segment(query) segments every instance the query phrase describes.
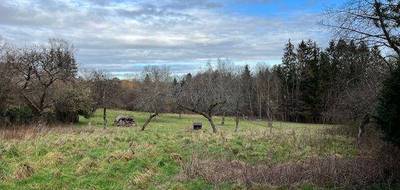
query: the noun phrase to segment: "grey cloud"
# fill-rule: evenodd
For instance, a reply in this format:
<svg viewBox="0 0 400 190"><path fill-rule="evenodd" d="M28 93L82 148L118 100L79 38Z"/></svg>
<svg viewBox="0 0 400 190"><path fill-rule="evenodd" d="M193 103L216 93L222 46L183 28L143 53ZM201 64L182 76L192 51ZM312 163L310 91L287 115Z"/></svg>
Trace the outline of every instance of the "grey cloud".
<svg viewBox="0 0 400 190"><path fill-rule="evenodd" d="M135 10L119 9L115 10L116 13L120 16L129 18L134 19L148 25L163 25L163 26L167 25L169 26L179 24L187 24L196 20L196 18L190 15L171 11L163 8L159 8L153 5L147 4Z"/></svg>
<svg viewBox="0 0 400 190"><path fill-rule="evenodd" d="M249 62L276 60L280 59L284 43L290 38L294 41L315 37L320 40L325 40L324 32L315 25L318 18L314 15L296 15L289 19L273 18L262 18L243 15L236 15L216 10L222 6L211 1L192 0L140 1L122 1L114 2L98 0L89 0L83 1L65 0L25 1L25 3L14 3L10 0L0 4L0 42L1 37L21 46L32 43L44 42L49 38L63 38L73 43L78 50L77 57L81 68L103 68L111 72L135 72L143 64L169 64L174 72L181 73L185 70L194 70L204 63L204 60L225 57L230 58L234 61ZM176 64L183 62L192 64Z"/></svg>

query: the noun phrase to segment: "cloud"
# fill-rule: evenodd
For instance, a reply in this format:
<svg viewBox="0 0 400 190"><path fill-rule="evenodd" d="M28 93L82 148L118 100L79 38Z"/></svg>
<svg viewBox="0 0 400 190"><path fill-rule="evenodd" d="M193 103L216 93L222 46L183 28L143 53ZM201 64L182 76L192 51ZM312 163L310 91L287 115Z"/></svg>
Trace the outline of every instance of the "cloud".
<svg viewBox="0 0 400 190"><path fill-rule="evenodd" d="M49 38L63 38L73 43L78 50L77 57L81 68L91 69L102 68L113 73L130 72L134 73L141 68L134 65L153 64L163 64L170 65L173 72L178 73L190 72L202 65L208 60L224 57L238 62L255 63L260 61L273 62L280 59L284 45L290 37L293 41L310 38L326 42L326 33L316 25L318 18L315 14L304 13L300 12L283 17L260 17L237 13L233 10L226 10L226 1L186 0L141 0L137 1L73 0L4 0L0 5L0 37L18 45L24 45L32 43L43 43ZM257 0L258 3L269 2Z"/></svg>

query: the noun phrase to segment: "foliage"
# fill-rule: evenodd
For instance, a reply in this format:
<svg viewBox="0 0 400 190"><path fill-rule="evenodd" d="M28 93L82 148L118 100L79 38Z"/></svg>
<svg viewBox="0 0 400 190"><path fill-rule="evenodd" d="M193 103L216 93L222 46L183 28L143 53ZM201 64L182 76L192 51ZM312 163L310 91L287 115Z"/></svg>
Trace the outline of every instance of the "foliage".
<svg viewBox="0 0 400 190"><path fill-rule="evenodd" d="M400 146L400 86L400 67L397 67L395 71L391 75L384 83L383 88L379 97L379 101L377 111L378 122L385 134L387 139Z"/></svg>
<svg viewBox="0 0 400 190"><path fill-rule="evenodd" d="M26 124L31 122L34 117L33 111L28 107L21 106L23 107L14 107L10 108L6 111L4 115L10 123L21 124Z"/></svg>
<svg viewBox="0 0 400 190"><path fill-rule="evenodd" d="M66 86L59 91L55 104L55 112L57 120L63 122L73 122L75 123L79 121L79 114L87 118L93 113L93 105L94 103L90 95L90 89L85 85L79 84L77 81L76 83Z"/></svg>
<svg viewBox="0 0 400 190"><path fill-rule="evenodd" d="M275 70L281 80L280 103L279 111L287 121L314 122L318 123L322 121L335 122L339 122L359 120L367 114L371 114L375 105L377 93L383 80L390 68L382 57L378 47L369 48L365 42L346 41L342 39L337 41L331 41L329 47L322 51L317 47L316 43L310 40L301 42L295 51L293 44L289 41L286 46L283 58L283 64L278 66Z"/></svg>

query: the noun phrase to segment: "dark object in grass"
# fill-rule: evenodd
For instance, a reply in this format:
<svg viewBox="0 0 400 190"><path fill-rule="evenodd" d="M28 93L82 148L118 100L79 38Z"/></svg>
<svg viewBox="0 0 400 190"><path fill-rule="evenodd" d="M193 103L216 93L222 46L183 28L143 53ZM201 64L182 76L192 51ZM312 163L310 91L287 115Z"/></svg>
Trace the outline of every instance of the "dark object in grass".
<svg viewBox="0 0 400 190"><path fill-rule="evenodd" d="M201 130L202 128L202 123L193 123L193 130Z"/></svg>
<svg viewBox="0 0 400 190"><path fill-rule="evenodd" d="M136 125L136 123L134 119L134 118L127 116L123 116L119 115L121 116L117 116L114 122L116 126L121 127L132 127Z"/></svg>

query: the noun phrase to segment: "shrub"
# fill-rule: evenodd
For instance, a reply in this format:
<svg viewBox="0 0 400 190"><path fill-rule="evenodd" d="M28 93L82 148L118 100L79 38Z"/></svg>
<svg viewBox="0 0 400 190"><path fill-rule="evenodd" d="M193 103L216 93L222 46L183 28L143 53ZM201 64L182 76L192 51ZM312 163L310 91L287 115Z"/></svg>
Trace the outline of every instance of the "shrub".
<svg viewBox="0 0 400 190"><path fill-rule="evenodd" d="M397 67L396 69L386 81L384 81L383 87L380 95L377 110L378 123L382 129L385 135L386 139L392 142L398 146L400 146L400 67Z"/></svg>
<svg viewBox="0 0 400 190"><path fill-rule="evenodd" d="M90 97L90 93L89 89L84 86L77 85L73 87L67 87L60 91L55 104L55 112L57 120L63 122L70 122L75 123L79 122L79 114L85 117L89 117L92 113L93 102Z"/></svg>
<svg viewBox="0 0 400 190"><path fill-rule="evenodd" d="M9 108L5 113L5 117L10 123L17 124L26 124L31 122L34 116L34 115L32 111L33 110L28 107L11 107L13 108Z"/></svg>

